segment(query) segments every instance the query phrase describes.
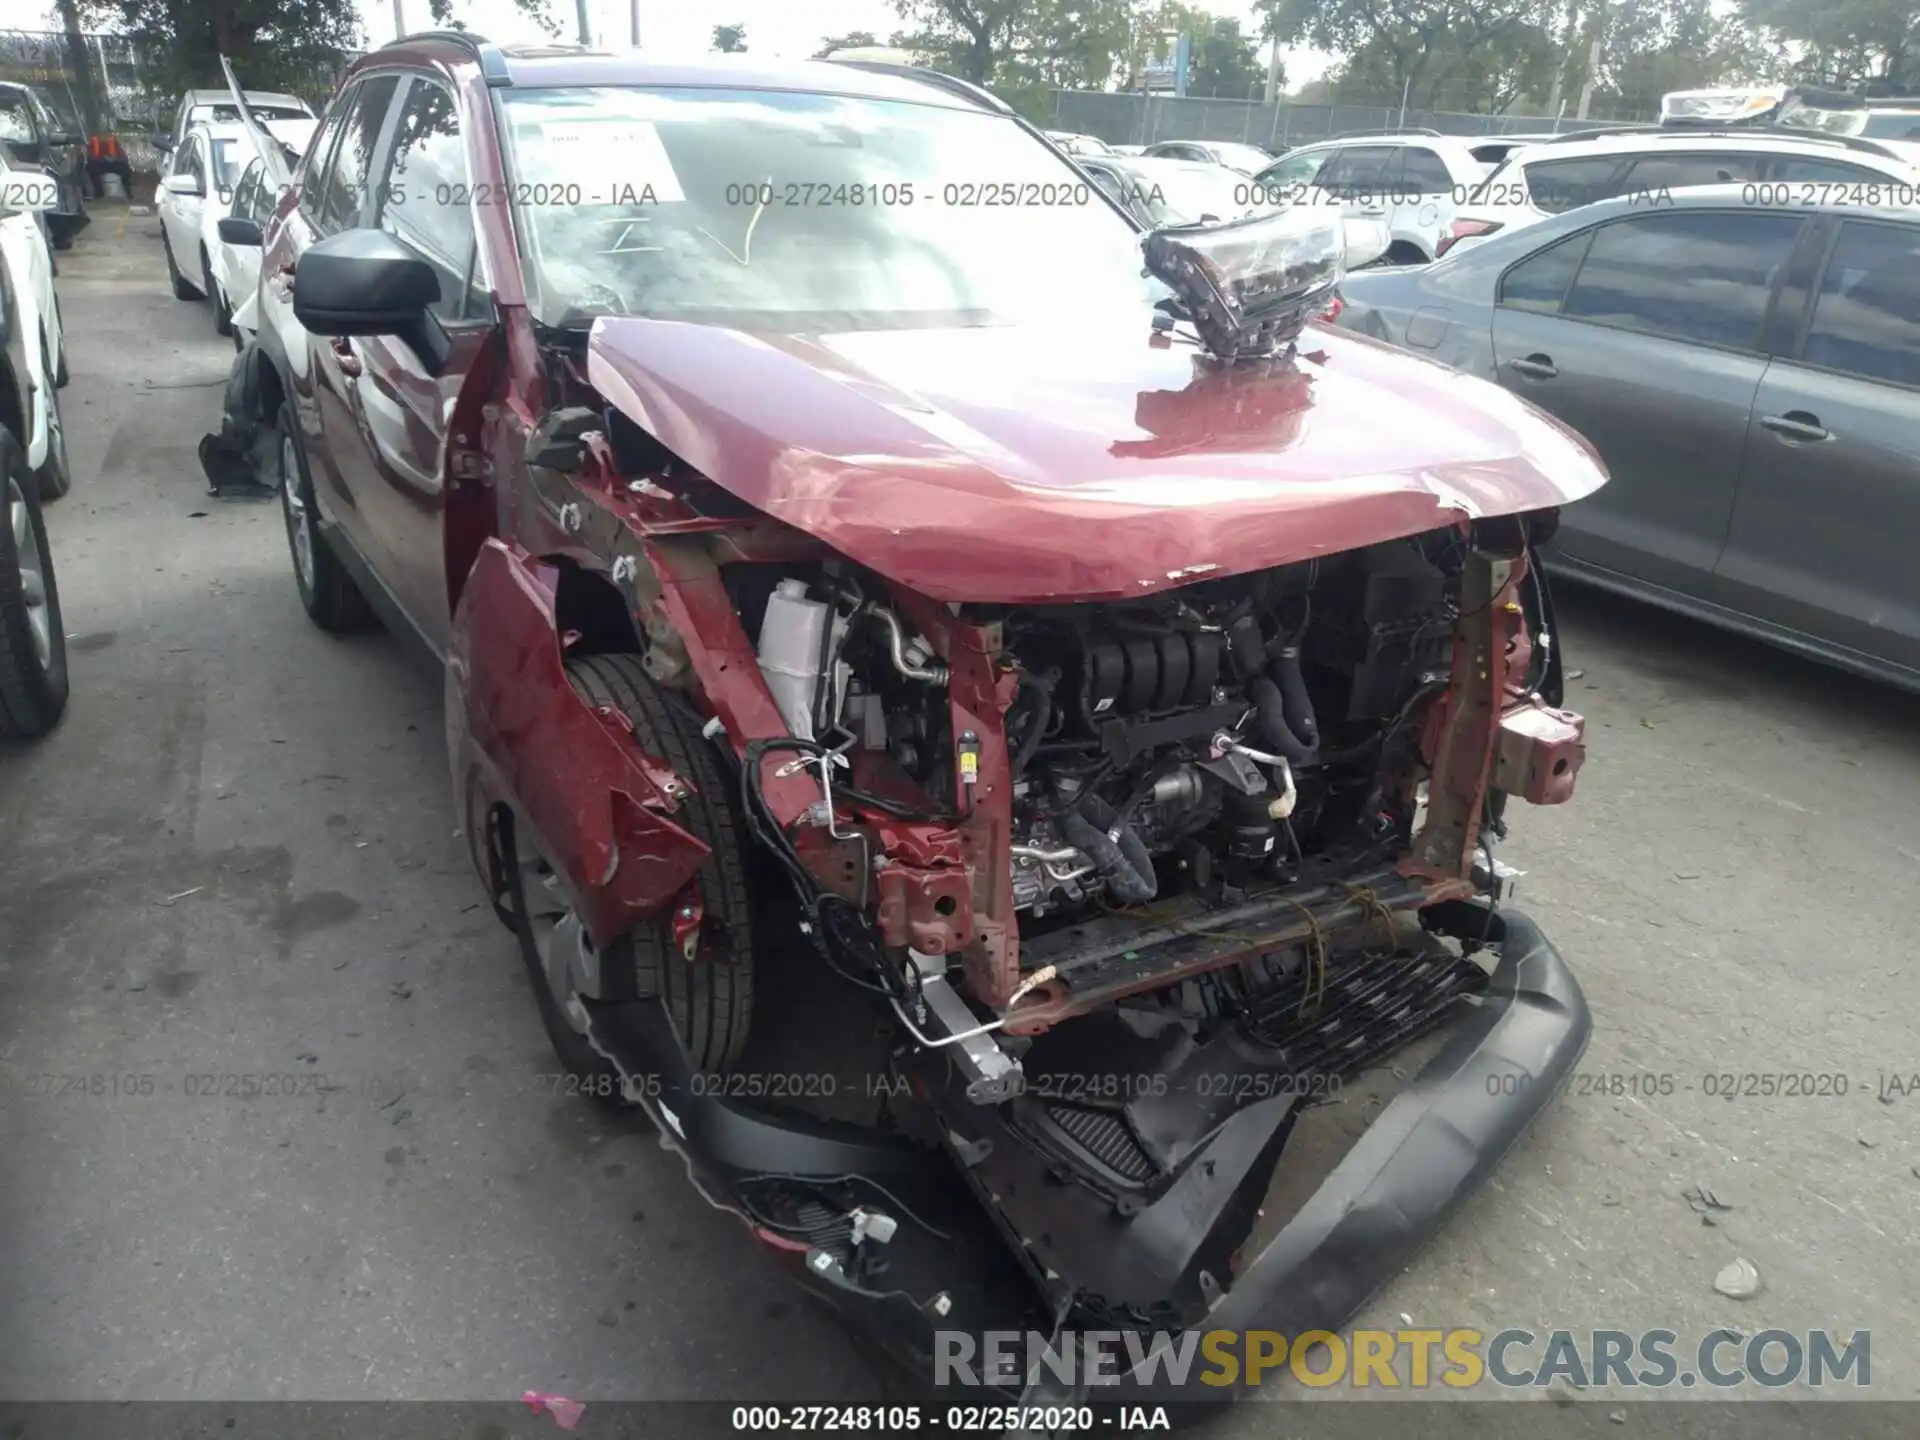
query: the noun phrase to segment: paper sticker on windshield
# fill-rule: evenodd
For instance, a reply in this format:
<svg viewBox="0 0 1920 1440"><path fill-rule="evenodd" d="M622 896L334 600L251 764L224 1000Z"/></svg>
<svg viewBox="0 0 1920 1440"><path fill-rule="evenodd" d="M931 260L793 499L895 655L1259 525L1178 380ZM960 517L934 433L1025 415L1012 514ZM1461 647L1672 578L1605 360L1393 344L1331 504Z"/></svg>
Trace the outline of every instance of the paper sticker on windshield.
<svg viewBox="0 0 1920 1440"><path fill-rule="evenodd" d="M575 123L550 123L538 126L538 166L544 179L578 187L595 204L640 204L682 202L686 197L654 123L637 119Z"/></svg>

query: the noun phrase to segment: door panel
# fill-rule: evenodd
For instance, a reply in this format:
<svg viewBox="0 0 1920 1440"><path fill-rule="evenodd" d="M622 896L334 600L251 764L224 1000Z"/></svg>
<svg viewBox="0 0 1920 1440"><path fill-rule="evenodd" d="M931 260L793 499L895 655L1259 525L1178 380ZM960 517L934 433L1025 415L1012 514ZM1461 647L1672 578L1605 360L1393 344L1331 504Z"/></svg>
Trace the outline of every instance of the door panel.
<svg viewBox="0 0 1920 1440"><path fill-rule="evenodd" d="M307 447L308 469L324 511L330 512L354 549L380 571L378 535L364 497L373 479L355 392L366 364L359 341L310 334L300 329L312 368L311 428ZM391 74L363 80L342 120L337 142L324 170L304 180L301 213L309 218L313 240L361 225L371 218L368 178L394 114L399 78Z"/></svg>
<svg viewBox="0 0 1920 1440"><path fill-rule="evenodd" d="M398 97L372 178L373 212L363 219L388 232L435 268L441 293L426 322L446 338L447 352L438 366L429 365L407 342L388 336L355 339L351 351L363 368L351 395L355 437L352 482L367 526L369 553L395 599L432 650L445 654L449 622L444 538L446 443L454 403L490 328L490 301L469 288L475 247L462 131L453 94L423 77L412 77Z"/></svg>
<svg viewBox="0 0 1920 1440"><path fill-rule="evenodd" d="M1920 568L1913 561L1914 539L1920 535L1920 255L1920 227L1850 221L1844 225L1826 268L1799 358L1775 358L1760 385L1744 454L1739 499L1714 586L1719 603L1818 639L1920 671Z"/></svg>
<svg viewBox="0 0 1920 1440"><path fill-rule="evenodd" d="M1756 347L1774 279L1783 270L1803 221L1796 216L1699 210L1671 210L1596 226L1583 254L1564 242L1537 252L1505 274L1492 332L1499 383L1565 420L1594 444L1609 467L1611 483L1565 511L1555 545L1570 557L1681 593L1705 598L1731 521L1749 415L1767 361Z"/></svg>

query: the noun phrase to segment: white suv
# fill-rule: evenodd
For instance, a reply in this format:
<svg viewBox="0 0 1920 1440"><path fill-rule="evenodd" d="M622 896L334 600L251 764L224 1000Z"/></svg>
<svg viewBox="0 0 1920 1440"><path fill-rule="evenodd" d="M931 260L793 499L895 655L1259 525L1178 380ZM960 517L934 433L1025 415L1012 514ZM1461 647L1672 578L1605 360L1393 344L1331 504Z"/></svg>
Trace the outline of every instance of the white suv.
<svg viewBox="0 0 1920 1440"><path fill-rule="evenodd" d="M1487 176L1487 167L1472 156L1473 143L1486 137L1447 136L1429 131L1350 136L1302 146L1260 172L1256 178L1264 199L1276 204L1338 204L1346 219L1383 221L1391 238L1388 264L1416 264L1434 260L1450 231L1456 210Z"/></svg>
<svg viewBox="0 0 1920 1440"><path fill-rule="evenodd" d="M1864 198L1878 188L1885 204L1908 207L1920 199L1920 146L1790 129L1734 128L1715 130L1676 126L1669 128L1636 128L1534 144L1511 154L1459 211L1439 250L1452 254L1494 234L1584 205L1623 195L1644 194L1653 201L1676 188L1729 183L1769 187L1752 193L1758 203L1818 205L1823 199Z"/></svg>

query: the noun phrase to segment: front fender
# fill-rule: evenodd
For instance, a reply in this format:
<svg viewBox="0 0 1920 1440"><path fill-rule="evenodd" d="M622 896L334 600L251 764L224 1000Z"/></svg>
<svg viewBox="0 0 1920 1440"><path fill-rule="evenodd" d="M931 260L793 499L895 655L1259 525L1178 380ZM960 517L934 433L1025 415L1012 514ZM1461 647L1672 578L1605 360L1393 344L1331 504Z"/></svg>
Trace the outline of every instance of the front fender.
<svg viewBox="0 0 1920 1440"><path fill-rule="evenodd" d="M447 666L447 725L455 793L485 879L482 838L492 806L506 803L515 814L517 844L533 842L552 865L592 940L603 947L665 907L696 877L711 848L670 817L681 808L692 784L643 750L621 715L588 705L567 677L554 609L559 570L495 539L482 545L456 610Z"/></svg>

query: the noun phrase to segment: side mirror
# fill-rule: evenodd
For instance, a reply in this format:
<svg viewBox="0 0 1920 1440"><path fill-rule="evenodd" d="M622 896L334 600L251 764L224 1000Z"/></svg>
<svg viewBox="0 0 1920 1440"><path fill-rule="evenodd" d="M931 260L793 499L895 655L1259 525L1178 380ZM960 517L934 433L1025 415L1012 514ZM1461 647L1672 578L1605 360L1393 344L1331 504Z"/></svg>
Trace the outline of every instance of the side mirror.
<svg viewBox="0 0 1920 1440"><path fill-rule="evenodd" d="M205 187L198 178L190 174L177 174L164 177L160 182L163 189L170 193L185 197L204 197Z"/></svg>
<svg viewBox="0 0 1920 1440"><path fill-rule="evenodd" d="M234 216L220 217L217 223L218 234L222 242L233 245L247 247L257 247L263 244L262 228L258 221L249 218Z"/></svg>
<svg viewBox="0 0 1920 1440"><path fill-rule="evenodd" d="M157 135L153 139L153 143L157 151L162 154L169 154L175 149L175 143L171 136Z"/></svg>
<svg viewBox="0 0 1920 1440"><path fill-rule="evenodd" d="M76 145L82 143L82 137L77 133L66 131L60 131L48 134L48 143L55 146L62 147Z"/></svg>
<svg viewBox="0 0 1920 1440"><path fill-rule="evenodd" d="M339 232L312 245L298 261L293 292L295 318L311 333L332 336L396 336L413 341L422 331L428 307L440 298L439 278L434 268L381 229L361 228Z"/></svg>

